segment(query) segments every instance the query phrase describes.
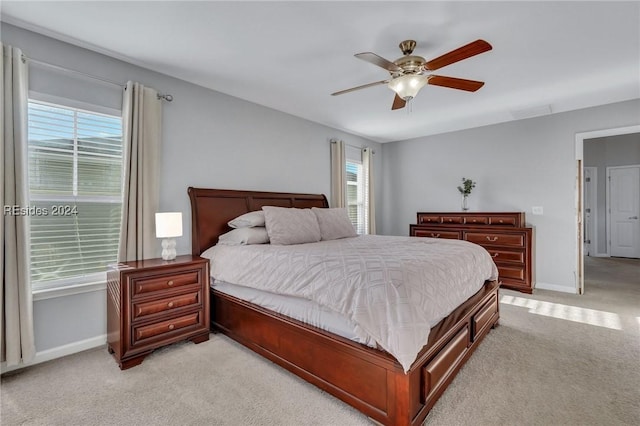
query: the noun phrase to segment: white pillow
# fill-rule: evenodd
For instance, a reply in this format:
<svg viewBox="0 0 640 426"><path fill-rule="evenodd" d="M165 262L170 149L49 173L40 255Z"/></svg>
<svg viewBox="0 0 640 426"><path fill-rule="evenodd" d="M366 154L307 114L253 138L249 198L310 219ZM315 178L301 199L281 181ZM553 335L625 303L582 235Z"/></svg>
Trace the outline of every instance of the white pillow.
<svg viewBox="0 0 640 426"><path fill-rule="evenodd" d="M234 229L226 233L219 236L218 245L241 245L264 244L269 242L269 237L265 227L246 227L242 228Z"/></svg>
<svg viewBox="0 0 640 426"><path fill-rule="evenodd" d="M253 211L242 215L228 222L228 226L232 228L259 227L265 227L265 217L263 211Z"/></svg>
<svg viewBox="0 0 640 426"><path fill-rule="evenodd" d="M315 214L309 209L288 208L268 206L261 207L265 214L265 222L267 231L272 245L286 245L316 242L321 240L320 229Z"/></svg>
<svg viewBox="0 0 640 426"><path fill-rule="evenodd" d="M322 240L332 240L350 237L356 237L357 233L353 225L348 216L347 208L321 208L313 207L312 210L316 216L319 225L321 237Z"/></svg>

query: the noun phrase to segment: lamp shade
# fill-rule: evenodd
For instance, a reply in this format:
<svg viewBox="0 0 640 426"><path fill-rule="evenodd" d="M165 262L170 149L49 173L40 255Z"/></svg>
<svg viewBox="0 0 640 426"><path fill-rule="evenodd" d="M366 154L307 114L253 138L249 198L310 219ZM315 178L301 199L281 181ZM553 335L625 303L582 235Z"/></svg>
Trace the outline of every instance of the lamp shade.
<svg viewBox="0 0 640 426"><path fill-rule="evenodd" d="M417 74L408 74L410 75L405 75L395 78L388 83L388 87L396 93L403 100L407 101L415 97L419 91L428 81L428 77Z"/></svg>
<svg viewBox="0 0 640 426"><path fill-rule="evenodd" d="M182 236L182 212L164 212L164 213L155 213L156 229L156 238L170 238Z"/></svg>

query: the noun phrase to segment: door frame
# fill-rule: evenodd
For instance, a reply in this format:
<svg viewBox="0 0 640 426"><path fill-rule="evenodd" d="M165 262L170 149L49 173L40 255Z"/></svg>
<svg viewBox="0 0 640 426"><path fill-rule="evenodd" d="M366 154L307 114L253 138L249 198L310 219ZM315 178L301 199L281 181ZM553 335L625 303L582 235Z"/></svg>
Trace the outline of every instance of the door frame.
<svg viewBox="0 0 640 426"><path fill-rule="evenodd" d="M614 128L575 133L575 140L576 176L575 207L575 228L576 232L575 236L576 246L575 256L576 274L576 294L584 294L584 260L583 256L584 252L582 231L583 225L583 210L584 190L582 181L583 177L584 140L603 137L621 135L633 133L640 133L640 125Z"/></svg>
<svg viewBox="0 0 640 426"><path fill-rule="evenodd" d="M591 194L592 198L591 215L591 220L589 229L590 237L590 256L595 257L600 257L606 254L598 252L598 205L597 201L598 191L598 168L594 166L583 166L583 174L586 169L591 169L593 182L591 187L592 189Z"/></svg>
<svg viewBox="0 0 640 426"><path fill-rule="evenodd" d="M610 187L611 183L610 176L610 172L612 169L635 168L640 169L640 164L633 164L635 165L615 166L610 166L606 167L606 208L605 212L609 213L611 210L611 191ZM606 221L607 243L607 253L610 257L611 253L611 214L606 214Z"/></svg>

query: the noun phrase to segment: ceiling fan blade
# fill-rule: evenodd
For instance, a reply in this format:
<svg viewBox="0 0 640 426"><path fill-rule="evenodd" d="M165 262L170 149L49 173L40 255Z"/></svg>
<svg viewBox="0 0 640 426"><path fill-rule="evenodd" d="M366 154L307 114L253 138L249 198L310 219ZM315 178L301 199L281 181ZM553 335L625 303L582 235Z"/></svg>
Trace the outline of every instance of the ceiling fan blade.
<svg viewBox="0 0 640 426"><path fill-rule="evenodd" d="M492 49L492 46L486 41L480 39L468 44L429 61L425 64L425 68L432 71L476 55L483 53Z"/></svg>
<svg viewBox="0 0 640 426"><path fill-rule="evenodd" d="M390 109L394 110L404 108L406 104L406 101L401 98L396 94L394 99L393 101L392 108Z"/></svg>
<svg viewBox="0 0 640 426"><path fill-rule="evenodd" d="M484 84L484 82L443 76L431 75L428 80L428 84L451 88L473 92L474 92L481 88Z"/></svg>
<svg viewBox="0 0 640 426"><path fill-rule="evenodd" d="M364 52L353 55L360 59L378 66L390 72L395 71L403 71L400 67L394 63L376 54L371 52Z"/></svg>
<svg viewBox="0 0 640 426"><path fill-rule="evenodd" d="M383 80L377 82L369 83L364 85L358 86L340 91L331 94L331 96L335 96L340 95L354 91L374 86L389 83L389 80Z"/></svg>

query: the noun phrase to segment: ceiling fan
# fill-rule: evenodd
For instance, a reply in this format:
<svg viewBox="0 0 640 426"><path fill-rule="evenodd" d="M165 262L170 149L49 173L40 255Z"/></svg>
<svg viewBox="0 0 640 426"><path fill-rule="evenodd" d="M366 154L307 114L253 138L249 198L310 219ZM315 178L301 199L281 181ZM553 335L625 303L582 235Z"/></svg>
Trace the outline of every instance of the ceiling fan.
<svg viewBox="0 0 640 426"><path fill-rule="evenodd" d="M357 53L353 56L385 69L390 73L391 78L363 85L340 91L330 94L334 96L374 86L385 84L396 93L391 110L403 108L409 100L413 99L424 85L428 84L474 92L483 86L484 82L430 74L430 72L454 63L491 50L492 46L486 41L479 39L429 61L420 56L412 55L417 41L411 40L402 41L399 46L404 56L392 62L372 52Z"/></svg>

